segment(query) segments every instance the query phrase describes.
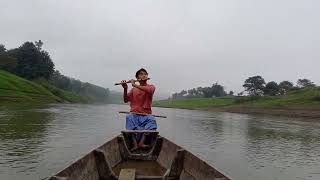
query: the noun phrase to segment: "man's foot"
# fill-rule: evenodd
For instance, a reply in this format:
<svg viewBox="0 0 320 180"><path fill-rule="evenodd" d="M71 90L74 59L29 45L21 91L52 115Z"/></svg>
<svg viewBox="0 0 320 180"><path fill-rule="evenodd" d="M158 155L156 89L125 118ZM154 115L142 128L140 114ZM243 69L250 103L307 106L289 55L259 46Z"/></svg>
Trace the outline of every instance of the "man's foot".
<svg viewBox="0 0 320 180"><path fill-rule="evenodd" d="M150 145L147 145L143 143L139 143L138 147L142 149L146 149L150 147Z"/></svg>
<svg viewBox="0 0 320 180"><path fill-rule="evenodd" d="M139 147L136 145L134 146L129 150L132 152L138 149Z"/></svg>

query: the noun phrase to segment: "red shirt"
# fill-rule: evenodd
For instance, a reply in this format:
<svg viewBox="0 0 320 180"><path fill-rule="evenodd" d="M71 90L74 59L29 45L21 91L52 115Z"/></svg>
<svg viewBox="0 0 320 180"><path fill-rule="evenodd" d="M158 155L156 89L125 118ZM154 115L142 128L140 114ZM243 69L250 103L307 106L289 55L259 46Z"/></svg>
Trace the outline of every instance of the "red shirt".
<svg viewBox="0 0 320 180"><path fill-rule="evenodd" d="M147 84L148 85L146 85L142 87L146 90L141 90L135 87L132 88L128 94L129 99L130 103L130 108L131 106L130 112L135 112L148 114L152 114L152 112L151 108L153 95L155 90L155 87L156 86Z"/></svg>

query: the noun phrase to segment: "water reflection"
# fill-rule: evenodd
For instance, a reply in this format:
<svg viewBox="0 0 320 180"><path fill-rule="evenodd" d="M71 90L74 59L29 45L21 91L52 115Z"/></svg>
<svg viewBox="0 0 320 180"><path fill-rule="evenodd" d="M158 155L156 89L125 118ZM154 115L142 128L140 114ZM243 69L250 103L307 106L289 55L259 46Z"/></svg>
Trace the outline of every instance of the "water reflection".
<svg viewBox="0 0 320 180"><path fill-rule="evenodd" d="M13 110L1 111L0 128L0 166L1 164L0 173L1 173L2 168L14 169L20 172L27 171L32 172L34 168L33 166L25 166L25 164L30 164L37 163L42 155L46 148L43 144L45 144L46 138L49 126L49 124L52 120L52 114L44 110L38 109L19 108Z"/></svg>
<svg viewBox="0 0 320 180"><path fill-rule="evenodd" d="M266 169L273 169L272 171L280 173L288 172L288 177L299 179L312 179L316 177L312 176L318 172L315 167L319 167L320 157L320 128L318 120L305 122L300 119L288 118L283 118L280 120L262 117L253 117L248 122L248 126L246 156L251 165L253 165L257 170L262 171Z"/></svg>

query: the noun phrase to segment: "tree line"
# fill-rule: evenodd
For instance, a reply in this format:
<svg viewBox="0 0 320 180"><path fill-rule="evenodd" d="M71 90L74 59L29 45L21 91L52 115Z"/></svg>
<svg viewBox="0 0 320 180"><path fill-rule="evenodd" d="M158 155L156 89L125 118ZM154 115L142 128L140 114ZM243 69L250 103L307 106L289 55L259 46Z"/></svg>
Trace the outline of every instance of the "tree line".
<svg viewBox="0 0 320 180"><path fill-rule="evenodd" d="M177 93L173 93L171 97L172 99L176 99L193 98L198 98L202 97L206 98L215 97L219 97L226 96L227 94L227 92L225 91L223 86L217 83L215 83L211 86L205 87L200 87L194 88L187 90L182 90L182 91ZM230 90L229 94L233 95L233 92L231 91Z"/></svg>
<svg viewBox="0 0 320 180"><path fill-rule="evenodd" d="M311 88L316 87L316 84L310 80L305 78L301 79L298 79L296 85L289 81L281 81L280 83L274 82L276 81L271 81L267 83L265 82L264 78L258 75L259 76L253 76L246 79L243 85L244 89L245 87L245 93L246 91L249 96L259 96L266 95L271 96L284 95L288 93L290 91L302 89L307 88ZM243 95L242 91L239 95Z"/></svg>
<svg viewBox="0 0 320 180"><path fill-rule="evenodd" d="M244 82L243 86L245 90L237 94L239 96L244 96L245 94L249 96L271 96L284 95L291 91L307 88L311 88L316 87L316 84L310 80L305 78L301 79L298 79L296 85L289 81L282 81L278 83L274 81L266 82L263 77L258 75L247 78ZM199 98L207 98L227 96L234 96L234 91L225 92L225 87L215 82L212 86L206 87L199 87L186 90L183 90L179 92L173 93L169 99L176 99Z"/></svg>
<svg viewBox="0 0 320 180"><path fill-rule="evenodd" d="M48 52L42 49L43 43L41 40L33 42L27 42L23 43L20 47L7 50L4 45L0 44L0 69L10 72L20 77L30 80L35 81L40 79L45 80L51 84L59 88L64 90L71 91L77 94L89 97L96 101L102 102L106 102L108 98L109 93L109 89L100 87L86 82L82 82L79 80L62 75L58 70L55 70L55 65L52 60Z"/></svg>

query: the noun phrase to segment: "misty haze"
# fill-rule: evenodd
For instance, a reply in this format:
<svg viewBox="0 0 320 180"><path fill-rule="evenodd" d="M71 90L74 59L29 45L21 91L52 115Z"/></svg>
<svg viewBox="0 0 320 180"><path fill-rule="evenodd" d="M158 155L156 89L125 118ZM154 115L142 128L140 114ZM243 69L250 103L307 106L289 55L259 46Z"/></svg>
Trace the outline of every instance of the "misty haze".
<svg viewBox="0 0 320 180"><path fill-rule="evenodd" d="M282 180L297 179L320 180L320 73L320 0L266 0L262 1L246 0L239 1L235 0L145 0L137 1L121 0L93 1L13 0L0 0L0 179L52 179L57 178L92 179L96 178L115 179L131 173L128 168L134 169L132 177L137 179L151 175L158 178L203 179L277 179ZM81 173L68 169L73 161ZM105 145L103 153L96 149L106 142L115 146ZM149 160L140 164L137 158L139 154ZM84 157L96 157L87 162ZM100 172L108 168L111 172ZM110 154L104 159L104 154ZM180 148L184 150L175 152Z"/></svg>

